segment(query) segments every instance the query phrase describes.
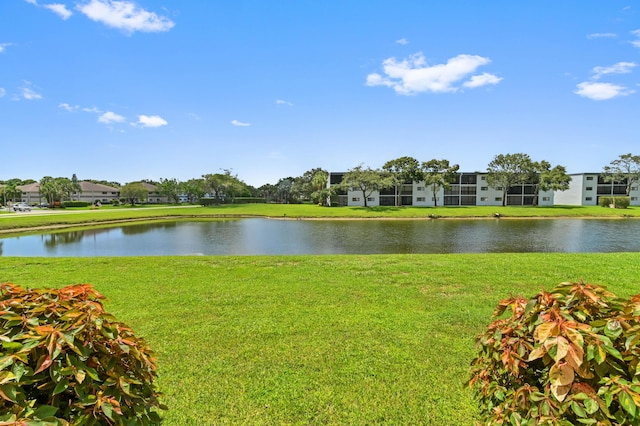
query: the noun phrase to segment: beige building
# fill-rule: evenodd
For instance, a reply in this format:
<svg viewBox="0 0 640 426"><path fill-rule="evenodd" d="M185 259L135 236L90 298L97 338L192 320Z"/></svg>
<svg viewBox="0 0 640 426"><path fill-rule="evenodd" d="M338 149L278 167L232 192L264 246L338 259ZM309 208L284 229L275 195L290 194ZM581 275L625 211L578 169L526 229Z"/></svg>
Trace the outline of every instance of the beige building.
<svg viewBox="0 0 640 426"><path fill-rule="evenodd" d="M115 187L84 181L79 182L81 191L71 195L74 201L82 201L92 203L99 201L102 203L109 203L115 199L119 199L120 189ZM40 194L40 184L38 182L16 187L22 191L21 201L31 205L45 203L48 201Z"/></svg>

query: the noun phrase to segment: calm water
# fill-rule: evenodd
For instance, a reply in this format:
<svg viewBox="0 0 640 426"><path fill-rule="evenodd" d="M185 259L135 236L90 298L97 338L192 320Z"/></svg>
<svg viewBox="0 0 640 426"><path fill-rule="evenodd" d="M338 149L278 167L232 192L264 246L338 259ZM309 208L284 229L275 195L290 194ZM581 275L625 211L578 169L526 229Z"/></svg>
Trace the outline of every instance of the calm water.
<svg viewBox="0 0 640 426"><path fill-rule="evenodd" d="M190 222L159 223L6 238L0 239L0 255L11 256L76 257L87 256L206 255L326 254L424 253L550 252L640 252L640 220L573 220L569 219L521 220L389 220L307 221L254 219Z"/></svg>

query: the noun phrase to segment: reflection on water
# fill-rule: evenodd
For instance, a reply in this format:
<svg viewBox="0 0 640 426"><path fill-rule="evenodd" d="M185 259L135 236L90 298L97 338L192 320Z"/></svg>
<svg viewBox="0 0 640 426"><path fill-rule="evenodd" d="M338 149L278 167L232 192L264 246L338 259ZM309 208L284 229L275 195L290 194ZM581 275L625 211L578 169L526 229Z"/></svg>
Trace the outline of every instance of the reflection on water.
<svg viewBox="0 0 640 426"><path fill-rule="evenodd" d="M640 251L640 220L547 219L541 220L354 220L343 221L319 220L310 221L255 219L164 222L16 237L0 239L0 256L133 256L156 255L250 255L283 254L362 254L385 253L480 253L503 252L605 252Z"/></svg>

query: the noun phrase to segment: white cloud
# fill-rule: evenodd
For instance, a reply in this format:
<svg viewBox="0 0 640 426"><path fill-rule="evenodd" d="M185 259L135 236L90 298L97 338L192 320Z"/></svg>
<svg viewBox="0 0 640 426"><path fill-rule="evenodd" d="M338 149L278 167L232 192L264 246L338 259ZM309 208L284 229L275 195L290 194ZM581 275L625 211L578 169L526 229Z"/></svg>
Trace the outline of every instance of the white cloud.
<svg viewBox="0 0 640 426"><path fill-rule="evenodd" d="M618 36L614 33L593 33L593 34L586 35L588 39L605 38L615 38Z"/></svg>
<svg viewBox="0 0 640 426"><path fill-rule="evenodd" d="M276 102L276 104L281 105L293 106L293 103L290 102L285 100L277 99Z"/></svg>
<svg viewBox="0 0 640 426"><path fill-rule="evenodd" d="M251 123L241 122L237 120L232 120L231 123L232 125L242 127L246 127L251 126Z"/></svg>
<svg viewBox="0 0 640 426"><path fill-rule="evenodd" d="M408 44L408 40L405 38L403 38L395 41L397 42L395 43L399 44L404 45Z"/></svg>
<svg viewBox="0 0 640 426"><path fill-rule="evenodd" d="M0 98L5 96L6 92L6 90L5 89L0 87Z"/></svg>
<svg viewBox="0 0 640 426"><path fill-rule="evenodd" d="M467 81L463 85L464 87L471 88L481 87L487 85L494 85L499 83L503 78L497 76L493 74L487 73L482 74L473 76Z"/></svg>
<svg viewBox="0 0 640 426"><path fill-rule="evenodd" d="M10 44L12 43L0 43L0 53L4 52L5 48L12 45Z"/></svg>
<svg viewBox="0 0 640 426"><path fill-rule="evenodd" d="M58 15L64 20L66 20L72 16L74 14L69 10L68 10L64 4L54 3L55 4L51 4L43 5L43 7L48 9L52 11Z"/></svg>
<svg viewBox="0 0 640 426"><path fill-rule="evenodd" d="M78 10L94 21L100 22L111 27L123 30L128 33L132 33L136 31L147 32L161 32L170 30L175 24L170 19L145 10L138 7L135 3L128 1L106 0L90 0L89 2L78 6Z"/></svg>
<svg viewBox="0 0 640 426"><path fill-rule="evenodd" d="M395 58L386 59L383 63L384 76L377 73L368 74L366 85L371 86L386 86L395 90L397 94L409 95L424 92L442 93L449 92L455 92L459 90L458 83L465 79L468 75L474 73L478 67L485 65L491 62L489 58L473 55L462 54L448 60L446 64L428 65L423 54L420 52L398 62ZM496 84L486 81L485 84ZM476 85L471 87L480 87Z"/></svg>
<svg viewBox="0 0 640 426"><path fill-rule="evenodd" d="M125 117L122 116L111 111L108 111L104 113L98 118L98 122L106 124L117 123L119 123L125 121Z"/></svg>
<svg viewBox="0 0 640 426"><path fill-rule="evenodd" d="M142 115L138 115L138 122L132 124L142 127L154 127L152 128L164 126L169 123L158 115L150 116Z"/></svg>
<svg viewBox="0 0 640 426"><path fill-rule="evenodd" d="M24 0L28 3L35 5L37 5L37 0Z"/></svg>
<svg viewBox="0 0 640 426"><path fill-rule="evenodd" d="M621 86L609 83L591 82L583 82L577 85L577 89L574 93L593 100L606 100L621 96L626 96L635 92L634 90Z"/></svg>
<svg viewBox="0 0 640 426"><path fill-rule="evenodd" d="M640 29L630 32L638 39L633 41L630 43L635 47L640 48Z"/></svg>
<svg viewBox="0 0 640 426"><path fill-rule="evenodd" d="M620 62L608 67L597 66L593 68L593 79L598 79L604 75L611 74L621 74L630 73L637 64L633 62Z"/></svg>
<svg viewBox="0 0 640 426"><path fill-rule="evenodd" d="M62 103L58 105L61 108L69 112L73 112L79 109L80 107L77 105L73 106L67 103Z"/></svg>
<svg viewBox="0 0 640 426"><path fill-rule="evenodd" d="M36 92L32 89L29 87L23 87L22 90L22 97L27 100L37 100L42 99L42 95Z"/></svg>

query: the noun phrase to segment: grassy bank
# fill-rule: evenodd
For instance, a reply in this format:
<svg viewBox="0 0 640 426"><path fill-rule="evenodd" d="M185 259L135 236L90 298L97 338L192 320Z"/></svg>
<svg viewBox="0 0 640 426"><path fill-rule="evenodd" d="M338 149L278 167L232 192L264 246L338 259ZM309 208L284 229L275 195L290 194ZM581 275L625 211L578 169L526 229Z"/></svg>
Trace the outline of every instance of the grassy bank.
<svg viewBox="0 0 640 426"><path fill-rule="evenodd" d="M331 219L344 218L356 219L379 218L417 219L422 218L492 218L497 214L505 218L556 218L560 217L581 218L591 218L598 217L611 218L640 217L640 208L616 209L598 207L572 206L532 207L486 207L480 206L458 207L337 207L329 208L312 205L246 204L244 205L227 205L208 207L194 206L190 207L130 208L123 207L94 210L45 211L28 214L13 213L0 216L0 232L22 230L32 228L87 225L135 220L151 220L159 218L194 217L233 217L256 216L279 218L327 218Z"/></svg>
<svg viewBox="0 0 640 426"><path fill-rule="evenodd" d="M67 258L0 258L0 279L25 286L42 287L88 282L108 297L107 309L144 336L157 352L161 386L170 409L165 415L167 425L257 424L399 424L470 425L475 414L475 405L464 385L473 351L474 337L487 323L498 300L514 293L532 294L562 281L583 279L603 284L621 296L639 292L636 270L640 253L615 254L523 254L221 257Z"/></svg>

